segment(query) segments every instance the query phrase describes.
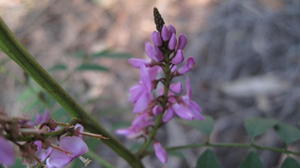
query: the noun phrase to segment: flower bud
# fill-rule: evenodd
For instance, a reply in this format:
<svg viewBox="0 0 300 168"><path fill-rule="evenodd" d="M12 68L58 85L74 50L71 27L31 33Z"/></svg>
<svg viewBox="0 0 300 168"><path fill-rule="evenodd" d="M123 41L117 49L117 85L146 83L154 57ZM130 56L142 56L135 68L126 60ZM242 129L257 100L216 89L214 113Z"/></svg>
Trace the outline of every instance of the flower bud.
<svg viewBox="0 0 300 168"><path fill-rule="evenodd" d="M173 25L169 25L168 27L168 31L169 30L172 35L173 33L176 34L176 30L174 26Z"/></svg>
<svg viewBox="0 0 300 168"><path fill-rule="evenodd" d="M161 35L163 40L164 41L168 41L170 38L171 34L167 27L164 25L162 29Z"/></svg>
<svg viewBox="0 0 300 168"><path fill-rule="evenodd" d="M176 82L178 83L174 83L170 85L171 90L176 93L180 93L182 89L182 85L181 82Z"/></svg>
<svg viewBox="0 0 300 168"><path fill-rule="evenodd" d="M173 33L170 39L168 44L168 48L171 50L174 50L176 46L177 42L176 36L175 33Z"/></svg>
<svg viewBox="0 0 300 168"><path fill-rule="evenodd" d="M152 113L155 115L156 115L160 114L163 110L163 108L161 106L157 105L153 107L155 108L152 109Z"/></svg>
<svg viewBox="0 0 300 168"><path fill-rule="evenodd" d="M177 50L176 54L172 60L172 62L171 60L172 64L176 64L175 65L182 63L184 59L183 51L180 49L178 50Z"/></svg>
<svg viewBox="0 0 300 168"><path fill-rule="evenodd" d="M156 46L152 46L151 43L147 42L145 45L145 49L146 53L149 57L155 61L159 61L158 62L162 60L163 60L164 56L163 58L163 54Z"/></svg>
<svg viewBox="0 0 300 168"><path fill-rule="evenodd" d="M155 31L152 33L152 40L155 46L159 46L158 47L162 45L162 40L159 32Z"/></svg>
<svg viewBox="0 0 300 168"><path fill-rule="evenodd" d="M165 150L159 142L156 142L153 144L156 157L163 163L167 163L168 157L166 150Z"/></svg>
<svg viewBox="0 0 300 168"><path fill-rule="evenodd" d="M179 34L178 41L178 49L184 49L187 43L187 39L185 35L181 34L180 36Z"/></svg>
<svg viewBox="0 0 300 168"><path fill-rule="evenodd" d="M187 60L186 64L177 71L181 74L184 74L188 72L194 67L196 63L194 57L189 57Z"/></svg>

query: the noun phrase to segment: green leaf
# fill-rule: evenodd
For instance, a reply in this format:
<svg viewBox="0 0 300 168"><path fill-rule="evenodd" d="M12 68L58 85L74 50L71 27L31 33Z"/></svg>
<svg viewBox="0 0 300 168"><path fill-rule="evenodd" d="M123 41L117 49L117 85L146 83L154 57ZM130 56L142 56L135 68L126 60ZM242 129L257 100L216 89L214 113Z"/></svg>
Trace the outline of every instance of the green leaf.
<svg viewBox="0 0 300 168"><path fill-rule="evenodd" d="M253 137L260 135L267 131L269 129L273 127L279 121L272 119L254 118L250 119L246 119L244 124L248 134Z"/></svg>
<svg viewBox="0 0 300 168"><path fill-rule="evenodd" d="M103 71L105 72L109 71L109 68L106 67L101 65L93 64L82 64L75 69L78 71L100 71L104 72Z"/></svg>
<svg viewBox="0 0 300 168"><path fill-rule="evenodd" d="M207 134L205 135L210 135L213 130L214 126L214 122L213 118L209 116L205 116L205 119L203 120L197 120L187 121L183 121L183 124L193 127L197 129L203 133Z"/></svg>
<svg viewBox="0 0 300 168"><path fill-rule="evenodd" d="M300 168L300 164L294 159L290 157L287 157L283 163L281 167L282 168Z"/></svg>
<svg viewBox="0 0 300 168"><path fill-rule="evenodd" d="M257 153L255 152L250 152L246 158L242 163L240 167L241 168L263 168L263 165Z"/></svg>
<svg viewBox="0 0 300 168"><path fill-rule="evenodd" d="M275 126L275 130L279 136L284 142L288 144L296 141L300 139L300 129L297 128L291 125L280 123Z"/></svg>
<svg viewBox="0 0 300 168"><path fill-rule="evenodd" d="M118 58L127 59L133 57L131 54L123 52L113 52L109 50L105 50L91 54L92 57L97 58L105 57L106 58Z"/></svg>
<svg viewBox="0 0 300 168"><path fill-rule="evenodd" d="M24 166L21 159L19 158L17 158L13 166L10 167L13 168L26 168L25 164ZM0 164L0 166L1 166L1 165Z"/></svg>
<svg viewBox="0 0 300 168"><path fill-rule="evenodd" d="M216 156L213 151L212 151L209 149L207 149L198 159L197 161L196 168L221 168L221 166Z"/></svg>
<svg viewBox="0 0 300 168"><path fill-rule="evenodd" d="M55 65L48 70L50 71L62 71L67 69L67 65L63 64L57 64Z"/></svg>

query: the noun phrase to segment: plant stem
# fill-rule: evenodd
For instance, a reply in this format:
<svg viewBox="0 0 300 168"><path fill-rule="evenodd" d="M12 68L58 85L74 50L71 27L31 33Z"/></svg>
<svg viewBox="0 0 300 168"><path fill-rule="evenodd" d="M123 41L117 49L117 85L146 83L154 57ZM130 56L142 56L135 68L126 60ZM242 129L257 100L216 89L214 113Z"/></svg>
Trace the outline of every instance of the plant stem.
<svg viewBox="0 0 300 168"><path fill-rule="evenodd" d="M109 138L101 140L120 156L126 160L132 167L137 168L142 168L144 167L140 161L130 151L119 142L102 127L98 121L97 121L91 116L65 91L46 71L35 59L22 45L20 42L18 42L14 35L9 29L1 17L0 20L0 49L19 65L26 72L43 88L67 111L73 116L79 119L86 129L94 133L100 134Z"/></svg>
<svg viewBox="0 0 300 168"><path fill-rule="evenodd" d="M266 146L261 146L256 144L246 143L203 143L201 144L192 144L179 146L169 147L167 149L168 151L172 151L184 149L193 148L210 147L225 147L242 148L253 148L259 150L267 150L269 151L282 153L295 155L300 156L300 152L291 151L283 148L279 148Z"/></svg>

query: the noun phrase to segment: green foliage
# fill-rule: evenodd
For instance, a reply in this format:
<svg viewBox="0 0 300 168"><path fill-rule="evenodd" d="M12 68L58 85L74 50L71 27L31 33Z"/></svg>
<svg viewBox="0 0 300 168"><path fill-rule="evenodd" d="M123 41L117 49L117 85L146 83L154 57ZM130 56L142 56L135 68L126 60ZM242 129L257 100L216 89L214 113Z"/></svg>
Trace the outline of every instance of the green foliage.
<svg viewBox="0 0 300 168"><path fill-rule="evenodd" d="M109 71L109 68L108 68L104 66L95 64L88 63L84 63L80 65L74 70L79 71L100 71L105 72Z"/></svg>
<svg viewBox="0 0 300 168"><path fill-rule="evenodd" d="M17 158L16 161L13 166L9 167L12 168L24 168L27 166L23 165L23 164L21 159L19 158ZM1 164L0 167L1 168Z"/></svg>
<svg viewBox="0 0 300 168"><path fill-rule="evenodd" d="M58 71L62 71L67 70L68 66L67 65L62 63L57 63L59 64L56 64L49 69L49 71L53 71L51 72Z"/></svg>
<svg viewBox="0 0 300 168"><path fill-rule="evenodd" d="M240 167L241 168L263 168L263 165L257 153L255 152L250 152L247 156L245 160L242 163Z"/></svg>
<svg viewBox="0 0 300 168"><path fill-rule="evenodd" d="M275 126L275 130L279 136L284 142L288 144L296 141L300 139L300 129L297 128L291 125L286 124L282 123L280 123Z"/></svg>
<svg viewBox="0 0 300 168"><path fill-rule="evenodd" d="M91 54L91 57L94 58L107 58L122 59L127 59L132 57L132 55L128 53L120 52L114 52L110 50L105 50Z"/></svg>
<svg viewBox="0 0 300 168"><path fill-rule="evenodd" d="M212 150L208 149L206 151L202 153L202 155L198 158L196 166L196 168L221 168L221 166L216 156Z"/></svg>
<svg viewBox="0 0 300 168"><path fill-rule="evenodd" d="M272 119L257 118L253 118L251 119L247 119L244 124L248 134L252 137L254 137L262 134L268 130L269 129L273 127L279 121Z"/></svg>
<svg viewBox="0 0 300 168"><path fill-rule="evenodd" d="M197 129L203 133L207 135L210 135L213 130L214 126L214 122L213 118L209 116L205 116L205 119L203 120L197 120L187 121L183 121L183 124L193 127Z"/></svg>
<svg viewBox="0 0 300 168"><path fill-rule="evenodd" d="M281 167L282 168L300 168L300 164L294 159L290 157L287 157L283 163Z"/></svg>

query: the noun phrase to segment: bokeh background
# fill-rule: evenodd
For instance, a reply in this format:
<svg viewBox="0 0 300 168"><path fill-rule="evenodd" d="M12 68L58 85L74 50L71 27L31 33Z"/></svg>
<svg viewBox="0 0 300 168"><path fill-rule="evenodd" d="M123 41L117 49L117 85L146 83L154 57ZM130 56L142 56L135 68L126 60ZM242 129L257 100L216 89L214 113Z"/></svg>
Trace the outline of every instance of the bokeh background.
<svg viewBox="0 0 300 168"><path fill-rule="evenodd" d="M294 0L165 0L157 1L109 0L0 0L0 14L21 41L37 59L85 108L111 131L128 126L133 117L131 113L131 106L127 100L128 88L138 80L138 72L127 64L128 57L145 57L144 42L150 39L150 34L155 28L153 21L152 10L154 6L158 7L167 24L173 24L179 32L186 34L190 40L184 55L196 57L198 66L190 75L192 81L194 98L202 106L204 114L215 118L215 126L211 140L217 142L243 142L248 140L243 123L244 119L257 116L277 119L298 126L300 121L300 1ZM12 115L20 115L31 116L46 109L50 110L54 118L63 121L68 121L68 114L14 63L1 53L0 58L0 106ZM196 129L178 120L174 120L159 132L159 137L165 146L204 142L207 137ZM147 168L164 167L173 168L193 168L202 149L192 149L170 154L169 163L163 166L153 156L143 160ZM224 168L238 167L248 151L244 149L215 149ZM88 139L92 151L119 168L124 168L128 165L104 145ZM267 168L276 168L286 156L277 153L264 151L260 153ZM260 144L281 147L285 147L272 130L257 139ZM134 151L141 141L130 141L123 137L117 137ZM93 160L92 156L86 156L94 161L87 167L108 167L104 160ZM300 142L290 145L289 149L300 151ZM82 163L77 161L69 167L83 167ZM15 167L22 167L19 160Z"/></svg>

